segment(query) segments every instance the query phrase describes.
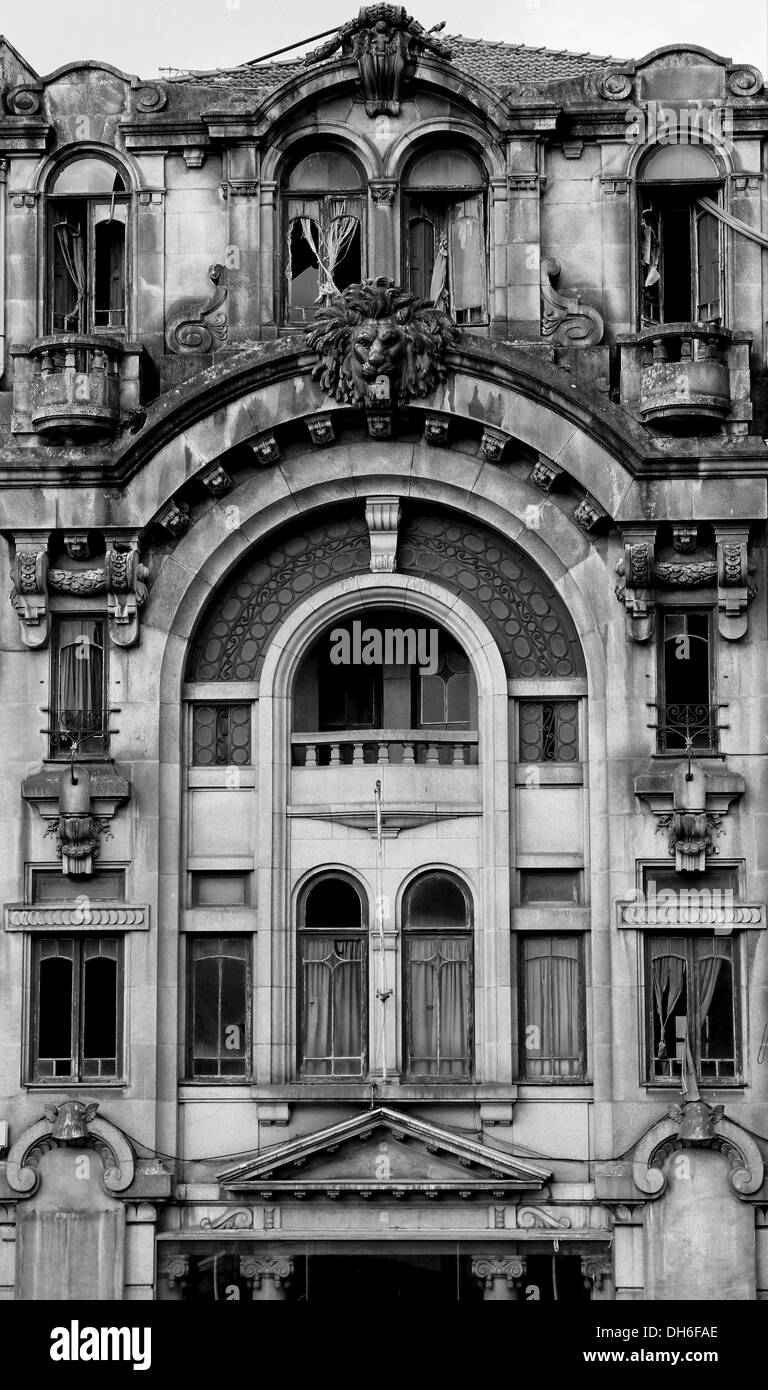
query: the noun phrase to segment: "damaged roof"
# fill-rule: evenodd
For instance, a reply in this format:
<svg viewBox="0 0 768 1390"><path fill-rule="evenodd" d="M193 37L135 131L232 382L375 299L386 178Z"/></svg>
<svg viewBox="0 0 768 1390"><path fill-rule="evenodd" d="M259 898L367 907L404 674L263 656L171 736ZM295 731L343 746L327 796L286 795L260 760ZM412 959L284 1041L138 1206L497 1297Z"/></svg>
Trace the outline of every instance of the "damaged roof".
<svg viewBox="0 0 768 1390"><path fill-rule="evenodd" d="M549 82L577 78L606 67L622 64L625 60L611 57L500 42L445 35L442 40L450 46L452 67L488 85L502 89L545 85ZM248 93L251 98L264 99L285 83L307 72L307 66L302 58L283 62L248 62L233 68L221 68L209 71L174 71L170 81Z"/></svg>

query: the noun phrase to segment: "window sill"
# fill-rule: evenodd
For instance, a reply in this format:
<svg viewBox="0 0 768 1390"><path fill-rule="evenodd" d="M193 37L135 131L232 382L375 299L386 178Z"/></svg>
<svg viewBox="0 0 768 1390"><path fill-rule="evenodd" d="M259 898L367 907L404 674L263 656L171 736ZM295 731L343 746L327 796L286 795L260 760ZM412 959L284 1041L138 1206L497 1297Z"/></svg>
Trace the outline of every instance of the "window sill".
<svg viewBox="0 0 768 1390"><path fill-rule="evenodd" d="M96 1089L101 1090L114 1090L125 1089L129 1084L126 1080L99 1079L91 1081L75 1081L64 1078L55 1078L48 1081L38 1080L22 1083L24 1090L28 1093L38 1092L42 1093L57 1089L88 1091Z"/></svg>
<svg viewBox="0 0 768 1390"><path fill-rule="evenodd" d="M726 1081L705 1081L699 1080L697 1084L700 1090L705 1090L710 1092L725 1091L732 1093L736 1091L744 1091L748 1088L748 1084L742 1080ZM681 1086L679 1080L666 1082L644 1080L641 1084L647 1092L658 1092L665 1095L676 1094L681 1095Z"/></svg>

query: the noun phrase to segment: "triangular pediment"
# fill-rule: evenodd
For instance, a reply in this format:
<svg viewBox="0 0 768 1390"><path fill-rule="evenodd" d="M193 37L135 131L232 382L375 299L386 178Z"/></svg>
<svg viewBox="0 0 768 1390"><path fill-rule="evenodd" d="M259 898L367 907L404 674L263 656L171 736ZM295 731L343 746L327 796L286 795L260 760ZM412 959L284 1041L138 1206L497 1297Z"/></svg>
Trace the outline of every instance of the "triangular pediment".
<svg viewBox="0 0 768 1390"><path fill-rule="evenodd" d="M276 1195L280 1192L335 1197L348 1193L369 1196L386 1192L395 1196L456 1194L464 1198L484 1195L500 1198L514 1191L540 1190L551 1176L548 1170L403 1112L382 1105L324 1129L272 1148L269 1152L221 1172L217 1179L231 1191Z"/></svg>

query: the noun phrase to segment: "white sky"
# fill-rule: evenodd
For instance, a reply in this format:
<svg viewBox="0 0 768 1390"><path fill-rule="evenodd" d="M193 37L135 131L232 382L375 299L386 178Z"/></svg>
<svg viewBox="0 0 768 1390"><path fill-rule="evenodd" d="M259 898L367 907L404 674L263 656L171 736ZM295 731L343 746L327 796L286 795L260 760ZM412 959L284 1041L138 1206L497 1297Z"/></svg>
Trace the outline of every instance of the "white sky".
<svg viewBox="0 0 768 1390"><path fill-rule="evenodd" d="M236 65L343 23L357 14L361 0L297 0L281 4L266 0L67 0L30 0L5 6L1 22L6 36L39 73L44 74L66 62L86 58L103 59L127 71L149 78L161 67L204 68ZM471 0L415 0L406 7L426 28L445 18L447 33L627 57L638 57L662 44L686 41L757 66L768 75L768 0L621 0Z"/></svg>

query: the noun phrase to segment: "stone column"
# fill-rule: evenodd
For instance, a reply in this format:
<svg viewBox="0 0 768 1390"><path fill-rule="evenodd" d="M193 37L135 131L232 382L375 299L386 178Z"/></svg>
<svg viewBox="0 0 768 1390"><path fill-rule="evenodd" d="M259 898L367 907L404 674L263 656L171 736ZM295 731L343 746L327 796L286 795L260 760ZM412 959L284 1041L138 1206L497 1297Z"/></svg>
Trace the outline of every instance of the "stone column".
<svg viewBox="0 0 768 1390"><path fill-rule="evenodd" d="M253 144L232 148L228 153L225 178L225 185L228 204L228 224L226 256L229 328L228 345L232 347L245 339L253 339L255 326L258 322L261 293L260 275L254 273L254 268L260 266L259 155Z"/></svg>
<svg viewBox="0 0 768 1390"><path fill-rule="evenodd" d="M368 276L385 275L400 283L397 250L397 235L398 184L394 179L371 180L370 189L368 239Z"/></svg>
<svg viewBox="0 0 768 1390"><path fill-rule="evenodd" d="M286 1257L267 1257L247 1255L240 1258L240 1276L245 1279L251 1289L251 1297L253 1301L285 1301L287 1297L286 1286L293 1276L293 1260Z"/></svg>
<svg viewBox="0 0 768 1390"><path fill-rule="evenodd" d="M260 268L261 296L262 336L269 338L276 336L277 327L282 309L277 296L282 292L282 281L280 263L280 229L276 219L277 187L275 181L262 181L260 188L259 264Z"/></svg>
<svg viewBox="0 0 768 1390"><path fill-rule="evenodd" d="M481 1256L472 1259L472 1273L474 1278L484 1286L484 1301L519 1301L518 1282L525 1276L526 1264L525 1259L518 1257L491 1257Z"/></svg>

